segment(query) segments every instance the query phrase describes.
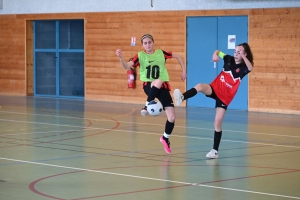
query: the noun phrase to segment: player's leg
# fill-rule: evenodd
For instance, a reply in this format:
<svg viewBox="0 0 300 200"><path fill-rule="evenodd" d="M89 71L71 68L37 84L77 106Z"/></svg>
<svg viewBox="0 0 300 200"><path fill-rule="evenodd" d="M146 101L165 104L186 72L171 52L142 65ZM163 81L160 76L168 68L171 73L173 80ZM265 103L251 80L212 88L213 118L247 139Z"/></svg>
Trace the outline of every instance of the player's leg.
<svg viewBox="0 0 300 200"><path fill-rule="evenodd" d="M158 80L154 80L151 84L151 90L149 92L147 100L149 102L155 99L159 91L162 86L163 82L161 80L157 79Z"/></svg>
<svg viewBox="0 0 300 200"><path fill-rule="evenodd" d="M179 89L175 89L173 94L175 101L176 106L180 106L183 101L194 96L199 92L200 92L206 95L210 95L212 93L212 89L210 85L209 84L205 84L199 83L194 87L188 90L182 94L180 90Z"/></svg>
<svg viewBox="0 0 300 200"><path fill-rule="evenodd" d="M161 87L163 82L161 80L157 79L158 80L153 81L149 87L149 85L145 86L147 87L147 93L145 92L147 95L147 99L145 105L145 106L146 107L142 108L141 113L142 116L146 116L148 114L147 107L148 103L153 100L154 100L158 93Z"/></svg>
<svg viewBox="0 0 300 200"><path fill-rule="evenodd" d="M218 158L218 155L219 147L222 135L222 122L226 112L227 106L224 105L221 101L217 99L216 102L216 113L214 123L214 127L215 129L214 134L214 138L213 149L205 156L208 158Z"/></svg>
<svg viewBox="0 0 300 200"><path fill-rule="evenodd" d="M163 144L164 148L165 151L170 154L171 152L170 142L169 139L172 132L174 128L175 122L175 111L173 102L172 98L168 89L162 88L159 93L158 96L158 98L162 104L167 116L167 118L165 126L165 130L163 134L160 138L160 142Z"/></svg>
<svg viewBox="0 0 300 200"><path fill-rule="evenodd" d="M145 93L147 96L148 98L148 95L151 89L151 84L149 81L148 84L147 82L145 86L144 84L144 88L143 88ZM145 117L148 113L147 108L147 104L148 104L146 100L145 106L141 109L141 115Z"/></svg>

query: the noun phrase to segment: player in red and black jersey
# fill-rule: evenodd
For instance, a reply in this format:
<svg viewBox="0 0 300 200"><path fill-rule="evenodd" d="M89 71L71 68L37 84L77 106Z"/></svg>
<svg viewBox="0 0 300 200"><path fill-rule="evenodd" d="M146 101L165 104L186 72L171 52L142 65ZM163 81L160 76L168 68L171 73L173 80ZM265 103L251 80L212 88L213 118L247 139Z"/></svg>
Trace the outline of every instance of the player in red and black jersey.
<svg viewBox="0 0 300 200"><path fill-rule="evenodd" d="M249 73L253 68L253 56L252 52L248 43L243 43L236 46L234 56L226 55L222 51L216 50L213 54L212 59L215 63L220 61L219 57L224 60L224 64L222 72L209 84L205 84L199 83L194 87L182 94L181 94L180 90L176 89L174 91L175 104L178 106L185 100L194 96L199 92L203 93L208 97L212 98L216 100L216 112L214 124L215 131L214 134L214 140L213 149L205 157L212 158L218 158L218 151L222 135L222 123L227 107L233 99L237 91L243 77Z"/></svg>

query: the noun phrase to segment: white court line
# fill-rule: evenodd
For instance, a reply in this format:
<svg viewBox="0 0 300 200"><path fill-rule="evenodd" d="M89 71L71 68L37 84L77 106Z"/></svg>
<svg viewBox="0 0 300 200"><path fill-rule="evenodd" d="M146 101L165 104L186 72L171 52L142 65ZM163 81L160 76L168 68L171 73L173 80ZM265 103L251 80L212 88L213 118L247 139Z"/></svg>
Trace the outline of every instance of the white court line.
<svg viewBox="0 0 300 200"><path fill-rule="evenodd" d="M230 188L220 187L209 185L205 185L196 183L192 183L163 179L154 178L141 176L138 176L126 174L117 173L109 172L98 170L87 169L79 168L65 166L48 164L44 163L33 162L29 161L6 158L4 158L0 157L1 160L4 160L18 162L32 164L46 166L60 168L76 170L82 171L99 173L111 175L121 176L134 178L150 180L157 181L173 183L187 185L202 187L205 187L217 189L228 190L232 191L248 193L272 196L295 199L300 199L300 197L296 197L283 195L268 193L259 192L247 190L243 190Z"/></svg>
<svg viewBox="0 0 300 200"><path fill-rule="evenodd" d="M113 129L101 128L84 127L80 126L63 125L55 124L44 123L32 122L23 121L11 120L4 120L0 119L0 121L10 121L15 122L28 123L43 124L57 126L63 126L75 128L80 128L85 131L94 130L112 130ZM281 145L272 143L253 142L247 142L243 141L231 140L222 139L222 141L237 143L251 144L260 145L272 146L289 148L293 148L300 149L300 146ZM212 138L198 137L184 136L172 134L172 137L178 137L191 139L208 140L213 140ZM135 133L145 134L152 135L162 135L160 134L152 133L139 131L135 131ZM132 133L132 130L127 130L115 129L112 131L119 132L127 132ZM3 136L7 136L12 134L7 134L5 135L0 135L0 137ZM60 132L66 132L66 130L64 130Z"/></svg>
<svg viewBox="0 0 300 200"><path fill-rule="evenodd" d="M256 132L249 132L224 129L223 128L223 132L229 132L242 133L249 134L264 135L280 137L283 137L300 138L300 136L281 135L275 134L266 133ZM102 119L84 118L77 117L63 116L50 115L38 114L30 114L33 115L49 117L51 117L67 118L74 119L88 120L97 121L102 121L113 122L110 120ZM140 123L124 121L119 121L117 122L130 124L132 123L144 125L161 126L163 126L164 128L165 125L149 123ZM183 128L201 130L205 130L214 131L214 129L208 128L189 127L185 126L176 126L176 128ZM0 110L0 114L2 112L7 113L24 115L28 115L28 113L11 112L1 111ZM5 119L0 119L0 121L5 121ZM21 121L19 122L23 122L25 121ZM32 122L27 122L30 123ZM52 125L51 123L50 125Z"/></svg>
<svg viewBox="0 0 300 200"><path fill-rule="evenodd" d="M281 119L281 117L275 116L274 118L274 113L266 112L261 112L253 111L253 113L257 113L261 116L258 116L258 118L265 119ZM89 102L96 103L95 105L89 105L91 106L102 107L103 105L98 105L102 103L103 104L107 107L116 108L116 106L110 105L106 105L106 104L110 104L110 102L102 102L90 100L88 100ZM199 108L195 107L195 108L200 110L201 112L201 114L211 114L211 112L207 112L207 111L211 111L211 108ZM185 112L186 107L176 107L176 112L181 112L179 113ZM277 113L278 115L291 116L296 116L296 114L291 114ZM33 97L36 98L43 98L49 100L55 99L59 99L60 98L56 98L40 97ZM233 116L231 117L238 116L232 113L227 113L226 116ZM195 111L191 110L193 111L189 111L189 113L192 113L199 114L199 111ZM242 110L230 110L233 112L245 112ZM128 104L126 103L120 103L120 102L117 104L122 104L126 106ZM122 108L125 106L117 106L118 108ZM257 118L254 116L248 116L251 118ZM140 106L140 104L138 103L133 105ZM75 103L70 103L73 105L78 105ZM1 112L8 112L9 114L9 111L0 111ZM71 99L76 101L78 99ZM64 104L66 104L66 102L61 102ZM84 100L78 100L79 101L86 101ZM7 106L10 107L14 107L13 105L11 106ZM80 106L83 106L83 104L80 104ZM267 116L262 116L264 115L269 115ZM26 107L28 106L23 106ZM131 108L134 109L136 108Z"/></svg>
<svg viewBox="0 0 300 200"><path fill-rule="evenodd" d="M25 135L29 135L42 134L57 133L61 133L68 132L77 131L77 132L81 130L75 129L73 130L66 130L54 131L38 132L21 133L7 134L0 135L0 137L3 136L12 136ZM85 128L81 129L84 130L85 130ZM92 128L91 130L93 130Z"/></svg>

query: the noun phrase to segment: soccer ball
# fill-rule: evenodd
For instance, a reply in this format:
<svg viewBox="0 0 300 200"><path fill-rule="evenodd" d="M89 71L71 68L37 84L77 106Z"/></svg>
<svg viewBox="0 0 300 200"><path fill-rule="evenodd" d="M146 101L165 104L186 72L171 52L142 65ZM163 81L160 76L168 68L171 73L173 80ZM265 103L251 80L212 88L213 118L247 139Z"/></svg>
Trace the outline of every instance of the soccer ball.
<svg viewBox="0 0 300 200"><path fill-rule="evenodd" d="M163 109L163 107L160 101L156 100L153 100L149 102L147 106L147 110L149 114L153 116L157 116L160 115Z"/></svg>

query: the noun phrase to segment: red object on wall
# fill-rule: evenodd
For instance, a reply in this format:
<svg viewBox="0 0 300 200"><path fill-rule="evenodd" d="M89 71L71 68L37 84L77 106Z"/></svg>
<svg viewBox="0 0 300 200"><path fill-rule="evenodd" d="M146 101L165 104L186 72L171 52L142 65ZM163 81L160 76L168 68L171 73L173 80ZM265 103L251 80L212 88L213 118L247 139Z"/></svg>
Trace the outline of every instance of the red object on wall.
<svg viewBox="0 0 300 200"><path fill-rule="evenodd" d="M128 88L135 88L135 73L134 69L131 69L127 70L127 76L128 84Z"/></svg>

